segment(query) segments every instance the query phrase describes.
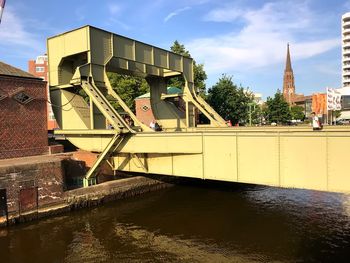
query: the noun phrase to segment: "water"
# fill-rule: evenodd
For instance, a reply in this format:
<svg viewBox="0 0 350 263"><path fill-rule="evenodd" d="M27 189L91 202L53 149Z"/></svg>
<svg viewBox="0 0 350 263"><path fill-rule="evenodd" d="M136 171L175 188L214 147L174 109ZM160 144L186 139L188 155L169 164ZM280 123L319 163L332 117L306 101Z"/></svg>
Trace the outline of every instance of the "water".
<svg viewBox="0 0 350 263"><path fill-rule="evenodd" d="M73 212L71 214L16 226L0 232L0 262L152 262L349 262L350 250L350 195L300 190L293 190L254 186L246 186L230 184L210 184L202 182L178 186L126 200L110 203L102 207Z"/></svg>

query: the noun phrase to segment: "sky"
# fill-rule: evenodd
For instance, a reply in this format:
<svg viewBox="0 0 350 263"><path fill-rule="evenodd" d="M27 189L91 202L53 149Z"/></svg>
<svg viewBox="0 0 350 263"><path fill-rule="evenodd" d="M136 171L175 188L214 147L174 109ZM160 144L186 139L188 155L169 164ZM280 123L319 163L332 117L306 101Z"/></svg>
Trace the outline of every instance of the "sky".
<svg viewBox="0 0 350 263"><path fill-rule="evenodd" d="M271 96L283 86L283 73L285 65L287 43L290 43L291 60L295 78L296 92L309 95L315 92L324 92L326 87L341 87L341 15L350 11L350 0L288 0L272 1L250 0L131 0L125 1L119 0L62 0L58 1L48 0L7 0L0 27L0 61L28 71L27 61L46 52L46 39L51 36L86 25L90 25L169 50L175 39L182 43L198 63L203 63L208 77L206 84L209 89L224 74L232 76L234 82L255 92L262 93L264 98Z"/></svg>

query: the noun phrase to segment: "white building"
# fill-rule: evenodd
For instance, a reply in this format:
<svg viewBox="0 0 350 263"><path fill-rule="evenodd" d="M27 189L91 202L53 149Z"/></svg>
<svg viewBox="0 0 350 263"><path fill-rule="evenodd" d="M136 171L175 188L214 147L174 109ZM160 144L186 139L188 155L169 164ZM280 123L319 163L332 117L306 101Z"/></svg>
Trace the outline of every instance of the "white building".
<svg viewBox="0 0 350 263"><path fill-rule="evenodd" d="M350 87L350 12L346 13L342 16L342 68L342 87Z"/></svg>
<svg viewBox="0 0 350 263"><path fill-rule="evenodd" d="M262 105L263 103L263 95L260 93L253 93L255 102L259 105Z"/></svg>
<svg viewBox="0 0 350 263"><path fill-rule="evenodd" d="M336 89L341 95L341 117L339 118L346 119L350 119L350 85L344 88Z"/></svg>

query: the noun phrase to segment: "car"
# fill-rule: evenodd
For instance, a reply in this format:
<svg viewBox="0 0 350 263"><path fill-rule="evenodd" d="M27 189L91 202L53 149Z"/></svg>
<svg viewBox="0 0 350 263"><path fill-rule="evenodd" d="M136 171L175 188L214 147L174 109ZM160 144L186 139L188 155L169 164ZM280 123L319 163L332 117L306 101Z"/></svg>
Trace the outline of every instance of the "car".
<svg viewBox="0 0 350 263"><path fill-rule="evenodd" d="M350 123L350 119L340 119L336 120L336 125L349 125Z"/></svg>
<svg viewBox="0 0 350 263"><path fill-rule="evenodd" d="M288 120L286 124L290 126L296 126L297 124L297 120L293 120L295 119L291 120Z"/></svg>

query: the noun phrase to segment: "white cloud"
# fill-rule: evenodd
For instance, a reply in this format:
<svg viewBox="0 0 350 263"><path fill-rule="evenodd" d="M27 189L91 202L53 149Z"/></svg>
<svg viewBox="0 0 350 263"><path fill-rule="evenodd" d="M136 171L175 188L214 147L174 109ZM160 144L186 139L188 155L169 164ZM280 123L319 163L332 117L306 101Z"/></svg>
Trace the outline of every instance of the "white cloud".
<svg viewBox="0 0 350 263"><path fill-rule="evenodd" d="M131 28L130 26L124 23L118 19L111 17L113 18L110 18L108 23L106 24L109 25L113 25L113 24L117 25L125 30L130 30Z"/></svg>
<svg viewBox="0 0 350 263"><path fill-rule="evenodd" d="M339 69L339 61L335 60L336 61L330 61L326 64L320 64L316 66L316 69L322 74L328 75L332 75L338 77L339 77L340 74Z"/></svg>
<svg viewBox="0 0 350 263"><path fill-rule="evenodd" d="M85 20L87 11L87 8L84 6L79 6L75 11L75 15L78 21L82 21Z"/></svg>
<svg viewBox="0 0 350 263"><path fill-rule="evenodd" d="M343 8L350 9L350 1L346 1L343 5L345 7Z"/></svg>
<svg viewBox="0 0 350 263"><path fill-rule="evenodd" d="M112 15L116 15L120 13L121 9L122 8L118 5L114 3L110 3L108 6L109 11Z"/></svg>
<svg viewBox="0 0 350 263"><path fill-rule="evenodd" d="M222 9L215 9L208 13L204 18L204 19L208 21L221 22L232 22L234 21L243 15L244 11L240 9L236 8L232 8L224 9L220 8Z"/></svg>
<svg viewBox="0 0 350 263"><path fill-rule="evenodd" d="M111 3L107 5L109 12L111 15L108 20L106 24L110 26L111 25L117 25L125 30L130 30L131 27L125 23L119 18L123 9L122 6L118 5L114 3Z"/></svg>
<svg viewBox="0 0 350 263"><path fill-rule="evenodd" d="M240 72L279 63L285 60L286 48L287 43L290 42L291 46L291 50L292 60L303 59L308 58L323 53L340 45L340 38L331 38L323 37L322 34L314 35L320 30L315 30L320 26L320 22L307 6L307 2L284 2L265 3L261 9L251 9L241 10L228 6L213 10L204 17L205 21L235 23L238 19L244 22L245 26L237 33L229 33L206 38L195 39L186 44L192 55L197 61L205 63L205 68L209 73L234 72ZM300 35L308 36L306 40L301 40Z"/></svg>
<svg viewBox="0 0 350 263"><path fill-rule="evenodd" d="M175 16L176 16L185 11L190 9L192 9L188 6L185 7L180 9L178 9L170 13L164 18L164 22L167 22L168 21Z"/></svg>
<svg viewBox="0 0 350 263"><path fill-rule="evenodd" d="M0 46L5 47L11 47L11 49L7 49L11 52L11 50L20 50L20 52L27 51L31 51L40 54L45 50L45 42L39 41L39 37L29 31L26 27L26 23L22 20L20 16L18 16L10 7L6 7L4 11L0 27ZM15 48L16 45L20 48Z"/></svg>

